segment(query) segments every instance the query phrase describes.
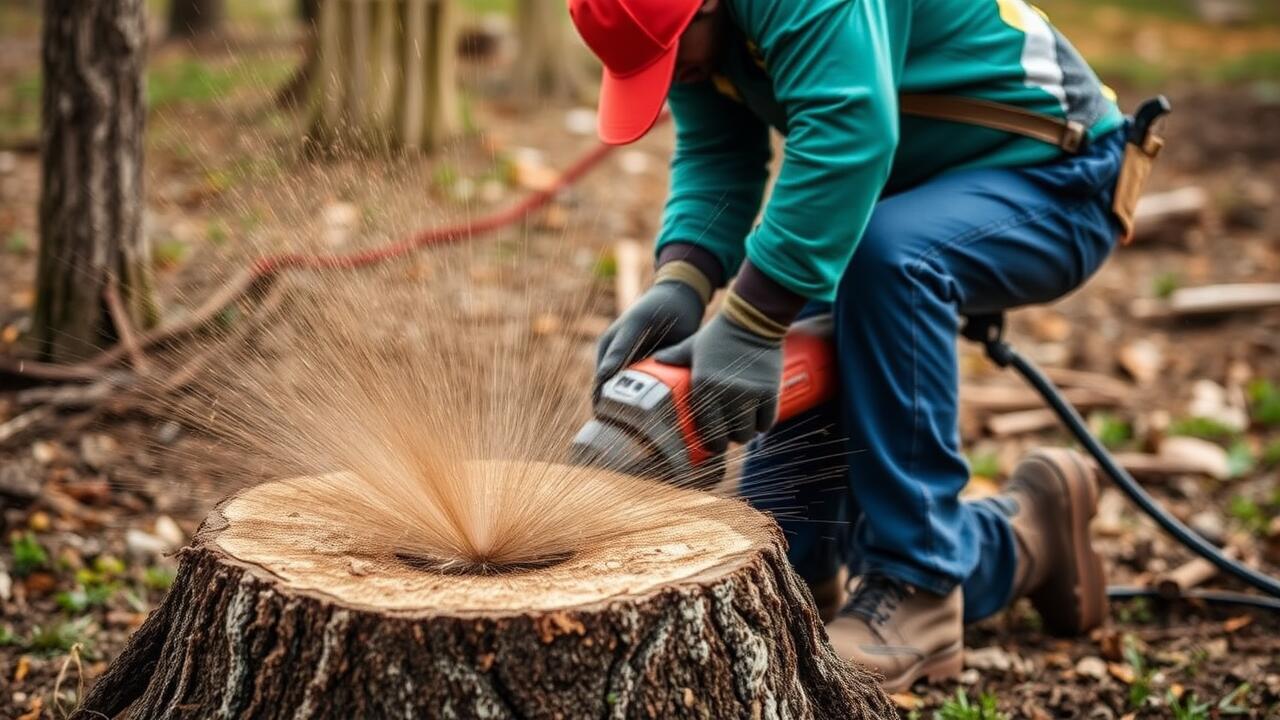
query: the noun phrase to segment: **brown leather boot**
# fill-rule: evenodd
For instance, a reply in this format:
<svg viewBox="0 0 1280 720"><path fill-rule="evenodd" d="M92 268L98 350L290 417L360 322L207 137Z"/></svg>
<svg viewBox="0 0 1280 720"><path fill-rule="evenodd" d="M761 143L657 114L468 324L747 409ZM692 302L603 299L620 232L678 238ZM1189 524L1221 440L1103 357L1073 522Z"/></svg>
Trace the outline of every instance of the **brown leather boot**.
<svg viewBox="0 0 1280 720"><path fill-rule="evenodd" d="M884 687L887 692L906 691L917 679L926 678L933 682L955 677L961 673L963 664L963 611L961 590L957 588L945 596L932 595L889 577L872 574L861 578L849 601L836 619L826 626L832 646L841 657L871 667L885 676Z"/></svg>
<svg viewBox="0 0 1280 720"><path fill-rule="evenodd" d="M1013 597L1028 597L1041 616L1048 631L1058 635L1079 635L1097 627L1107 615L1107 601L1102 560L1092 547L1089 526L1097 508L1098 491L1093 469L1080 454L1070 450L1054 448L1033 450L1015 469L1006 491L1000 497L1005 507L1013 506L1010 520L1018 545L1018 561Z"/></svg>
<svg viewBox="0 0 1280 720"><path fill-rule="evenodd" d="M848 580L848 570L842 566L837 574L825 580L809 583L809 587L822 622L827 623L836 617L848 598L846 587Z"/></svg>

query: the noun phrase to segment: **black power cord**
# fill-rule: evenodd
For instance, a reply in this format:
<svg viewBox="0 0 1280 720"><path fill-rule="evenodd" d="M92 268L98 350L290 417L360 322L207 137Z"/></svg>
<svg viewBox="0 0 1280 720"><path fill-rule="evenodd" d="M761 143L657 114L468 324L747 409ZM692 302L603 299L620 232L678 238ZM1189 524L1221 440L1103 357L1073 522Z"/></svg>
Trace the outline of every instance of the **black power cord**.
<svg viewBox="0 0 1280 720"><path fill-rule="evenodd" d="M1071 404L1066 401L1051 381L1030 361L1017 352L1003 339L1004 319L1002 314L969 317L964 328L964 337L982 343L988 357L1000 367L1012 367L1034 388L1055 413L1063 424L1096 461L1103 471L1122 492L1169 535L1223 572L1238 579L1270 597L1215 591L1186 591L1176 597L1215 603L1246 605L1280 612L1280 580L1262 573L1226 556L1221 549L1201 536L1169 513L1117 462L1100 442L1090 433L1084 420ZM1108 596L1117 599L1144 597L1168 598L1154 590L1124 587L1109 587Z"/></svg>

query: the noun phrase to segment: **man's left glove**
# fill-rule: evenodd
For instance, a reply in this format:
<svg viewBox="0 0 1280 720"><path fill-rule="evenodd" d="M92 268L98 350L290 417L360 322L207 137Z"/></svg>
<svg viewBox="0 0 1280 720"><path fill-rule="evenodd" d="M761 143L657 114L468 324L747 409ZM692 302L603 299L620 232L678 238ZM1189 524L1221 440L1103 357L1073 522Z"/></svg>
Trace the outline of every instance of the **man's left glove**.
<svg viewBox="0 0 1280 720"><path fill-rule="evenodd" d="M717 454L726 450L730 440L740 443L749 442L756 433L768 430L776 420L783 359L782 342L787 327L771 320L730 290L721 310L697 333L678 344L655 354L654 358L660 362L691 368L692 380L690 400L696 429L707 449Z"/></svg>

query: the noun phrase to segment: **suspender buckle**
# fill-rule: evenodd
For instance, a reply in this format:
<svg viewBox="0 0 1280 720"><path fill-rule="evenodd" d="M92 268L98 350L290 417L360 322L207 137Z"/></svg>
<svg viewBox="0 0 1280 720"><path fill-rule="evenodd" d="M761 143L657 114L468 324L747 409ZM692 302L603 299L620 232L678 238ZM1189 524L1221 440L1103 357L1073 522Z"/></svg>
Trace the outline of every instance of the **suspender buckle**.
<svg viewBox="0 0 1280 720"><path fill-rule="evenodd" d="M1087 134L1087 130L1085 126L1078 121L1071 120L1064 124L1062 135L1059 145L1063 150L1069 153L1074 154L1078 153L1084 144Z"/></svg>

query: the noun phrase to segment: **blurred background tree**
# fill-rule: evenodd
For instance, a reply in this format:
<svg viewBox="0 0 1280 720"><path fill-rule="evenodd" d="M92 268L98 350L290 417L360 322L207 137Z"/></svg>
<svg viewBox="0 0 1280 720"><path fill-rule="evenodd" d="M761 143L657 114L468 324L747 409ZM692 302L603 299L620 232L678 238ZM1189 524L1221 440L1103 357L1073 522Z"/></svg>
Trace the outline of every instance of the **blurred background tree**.
<svg viewBox="0 0 1280 720"><path fill-rule="evenodd" d="M42 177L39 216L40 241L32 338L41 358L68 362L87 356L115 339L117 332L104 299L107 288L114 282L130 322L144 327L155 320L149 249L143 230L143 130L146 114L143 75L146 41L143 0L45 0L42 63L43 80Z"/></svg>
<svg viewBox="0 0 1280 720"><path fill-rule="evenodd" d="M168 29L171 38L203 38L216 35L220 32L225 19L226 11L225 0L172 0L170 7Z"/></svg>
<svg viewBox="0 0 1280 720"><path fill-rule="evenodd" d="M519 0L515 19L518 49L517 60L512 68L513 84L518 94L527 101L550 98L585 101L588 93L588 82L580 45L569 23L563 0Z"/></svg>
<svg viewBox="0 0 1280 720"><path fill-rule="evenodd" d="M309 140L324 149L385 147L401 150L430 150L462 129L456 74L457 36L454 0L327 0L321 4L318 22L316 68L310 92L311 130Z"/></svg>

